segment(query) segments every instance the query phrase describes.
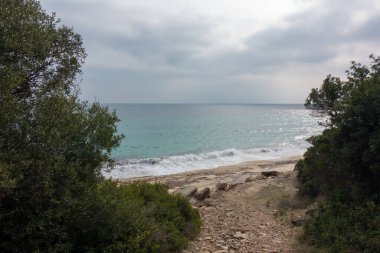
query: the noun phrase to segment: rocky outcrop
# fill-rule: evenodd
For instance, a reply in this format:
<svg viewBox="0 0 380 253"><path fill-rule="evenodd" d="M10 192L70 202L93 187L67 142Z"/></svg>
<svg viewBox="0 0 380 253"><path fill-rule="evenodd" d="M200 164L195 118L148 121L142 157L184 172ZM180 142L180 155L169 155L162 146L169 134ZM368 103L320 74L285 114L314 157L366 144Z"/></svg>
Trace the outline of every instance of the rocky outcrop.
<svg viewBox="0 0 380 253"><path fill-rule="evenodd" d="M195 196L194 196L196 200L201 201L205 200L204 199L209 197L210 195L210 189L211 188L207 187L205 188L200 191L195 193Z"/></svg>
<svg viewBox="0 0 380 253"><path fill-rule="evenodd" d="M226 189L228 185L227 183L217 183L216 188L217 191L222 191L226 190Z"/></svg>
<svg viewBox="0 0 380 253"><path fill-rule="evenodd" d="M186 187L180 190L179 193L183 196L188 197L192 197L196 194L198 189L197 187L189 186L187 187Z"/></svg>
<svg viewBox="0 0 380 253"><path fill-rule="evenodd" d="M245 183L248 183L254 181L254 179L253 178L249 176L250 177L248 177L245 179Z"/></svg>
<svg viewBox="0 0 380 253"><path fill-rule="evenodd" d="M266 177L270 177L272 176L276 177L280 174L279 173L278 171L262 171L261 174L262 175Z"/></svg>

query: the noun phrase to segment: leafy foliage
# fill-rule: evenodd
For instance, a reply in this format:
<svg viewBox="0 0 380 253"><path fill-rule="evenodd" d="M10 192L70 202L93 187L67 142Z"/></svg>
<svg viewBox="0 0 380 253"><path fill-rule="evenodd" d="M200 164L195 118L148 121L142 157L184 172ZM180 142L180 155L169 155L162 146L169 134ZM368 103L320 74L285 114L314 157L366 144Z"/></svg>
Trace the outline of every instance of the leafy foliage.
<svg viewBox="0 0 380 253"><path fill-rule="evenodd" d="M49 15L44 12L38 2L31 0L1 0L0 5L0 187L0 252L161 252L174 251L184 247L190 235L199 230L199 217L184 200L177 196L169 196L162 186L137 185L118 187L110 182L103 182L101 168L106 163L112 163L110 156L111 151L118 146L122 136L116 133L117 116L97 102L89 104L78 99L81 66L86 55L80 35L76 34L73 29L63 25L53 15Z"/></svg>
<svg viewBox="0 0 380 253"><path fill-rule="evenodd" d="M361 205L357 203L351 203L345 200L331 199L319 209L319 215L305 226L305 235L303 236L306 241L324 248L330 252L364 252L373 253L377 252L380 247L380 209L379 205L373 202L363 203Z"/></svg>
<svg viewBox="0 0 380 253"><path fill-rule="evenodd" d="M380 231L379 217L374 210L379 210L380 190L380 59L371 55L372 63L369 68L358 63L352 62L352 66L347 72L347 81L342 81L338 78L327 77L323 83L321 89L313 89L306 101L305 106L330 117L325 131L319 136L310 137L309 141L312 145L304 155L304 160L299 161L297 165L300 184L300 194L315 196L322 193L327 199L326 205L321 209L319 217L306 227L306 235L314 242L321 245L330 247L332 252L375 252L373 245L379 246L380 236L376 231ZM360 227L355 233L352 228Z"/></svg>
<svg viewBox="0 0 380 253"><path fill-rule="evenodd" d="M54 14L50 15L46 14L41 8L38 2L31 0L2 0L0 4L0 30L1 34L0 47L1 56L0 60L1 64L1 88L4 92L13 94L25 99L32 97L34 92L38 90L44 93L55 92L58 90L68 93L77 88L75 80L86 55L82 45L81 36L68 27L63 25L59 25L59 20L56 19Z"/></svg>
<svg viewBox="0 0 380 253"><path fill-rule="evenodd" d="M198 213L192 208L187 199L179 195L170 195L167 191L167 187L159 184L152 184L140 182L118 186L114 182L106 181L87 193L83 200L76 208L75 212L79 214L72 221L71 240L75 241L73 251L80 252L177 252L186 247L188 238L192 238L200 231L201 221Z"/></svg>

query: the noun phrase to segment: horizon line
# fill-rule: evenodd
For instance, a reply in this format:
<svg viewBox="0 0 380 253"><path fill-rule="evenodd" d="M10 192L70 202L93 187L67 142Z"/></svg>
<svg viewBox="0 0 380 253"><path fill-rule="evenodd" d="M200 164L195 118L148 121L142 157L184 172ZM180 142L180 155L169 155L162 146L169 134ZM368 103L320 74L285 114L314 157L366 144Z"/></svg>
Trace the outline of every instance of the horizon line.
<svg viewBox="0 0 380 253"><path fill-rule="evenodd" d="M151 102L98 102L101 104L121 104L140 105L304 105L304 103L171 103Z"/></svg>

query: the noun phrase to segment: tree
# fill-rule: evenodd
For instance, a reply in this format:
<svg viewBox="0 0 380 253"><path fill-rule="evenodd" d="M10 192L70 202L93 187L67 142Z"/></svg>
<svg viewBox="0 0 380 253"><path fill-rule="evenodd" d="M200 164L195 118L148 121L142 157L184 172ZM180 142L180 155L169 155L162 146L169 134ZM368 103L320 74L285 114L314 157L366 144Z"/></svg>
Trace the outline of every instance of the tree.
<svg viewBox="0 0 380 253"><path fill-rule="evenodd" d="M80 36L67 26L61 25L54 15L47 15L36 0L1 0L0 5L0 184L0 252L131 252L135 253L156 252L177 252L185 247L189 238L193 238L200 230L201 222L199 215L184 197L168 194L166 186L141 183L120 186L109 180L104 180L101 173L102 166L112 163L110 156L112 149L116 148L123 136L116 133L117 116L97 102L91 104L78 100L81 66L86 55Z"/></svg>
<svg viewBox="0 0 380 253"><path fill-rule="evenodd" d="M80 35L76 34L72 28L62 25L55 15L47 15L42 9L38 2L30 0L2 0L0 5L0 156L0 249L4 252L21 250L22 251L59 251L71 247L68 243L68 223L73 215L71 207L77 203L82 195L102 180L101 169L103 164L110 161L110 152L117 147L122 136L116 134L116 124L118 120L115 113L110 113L96 102L91 105L78 99L80 67L86 55Z"/></svg>
<svg viewBox="0 0 380 253"><path fill-rule="evenodd" d="M82 44L81 36L68 27L60 24L60 20L55 18L55 14L51 15L47 15L36 1L4 0L0 4L1 36L0 46L1 54L1 88L3 92L10 93L24 99L31 98L37 90L44 93L55 92L59 90L67 94L76 90L78 85L75 81L79 74L81 65L84 61L86 54Z"/></svg>
<svg viewBox="0 0 380 253"><path fill-rule="evenodd" d="M380 58L371 55L372 62L370 68L354 61L347 72L347 80L345 81L329 76L325 79L320 89L313 89L306 101L305 106L329 117L328 123L322 134L309 139L311 146L304 155L304 159L297 163L301 194L315 196L319 194L324 196L326 201L320 211L320 216L306 226L306 235L316 244L329 247L332 252L376 252L380 245L380 182Z"/></svg>

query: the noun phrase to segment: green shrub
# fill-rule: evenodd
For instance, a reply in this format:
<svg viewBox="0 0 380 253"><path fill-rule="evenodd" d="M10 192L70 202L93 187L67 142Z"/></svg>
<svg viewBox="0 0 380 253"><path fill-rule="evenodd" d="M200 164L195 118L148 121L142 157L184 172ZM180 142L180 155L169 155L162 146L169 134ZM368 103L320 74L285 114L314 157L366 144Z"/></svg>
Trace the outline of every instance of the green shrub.
<svg viewBox="0 0 380 253"><path fill-rule="evenodd" d="M339 201L329 201L328 203L320 208L318 216L310 221L304 228L305 232L303 238L310 243L323 248L330 252L356 252L377 253L380 248L380 207L373 202L369 202L364 205L361 205Z"/></svg>
<svg viewBox="0 0 380 253"><path fill-rule="evenodd" d="M189 239L193 238L200 232L201 222L199 214L192 208L187 199L179 195L172 195L167 192L167 187L160 184L152 184L140 182L118 186L114 182L105 181L87 194L85 199L80 202L76 208L71 227L70 240L74 241L73 251L80 252L177 252L185 248Z"/></svg>
<svg viewBox="0 0 380 253"><path fill-rule="evenodd" d="M330 76L325 79L320 89L313 89L306 101L306 107L326 116L328 120L325 124L326 128L321 135L311 137L308 141L312 144L304 155L304 159L297 163L298 177L300 183L299 194L316 197L319 193L324 196L325 202L320 211L318 217L314 218L305 228L305 239L331 252L378 252L380 245L380 224L379 220L380 202L380 80L380 59L371 55L372 63L370 68L354 62L347 74L347 82Z"/></svg>

